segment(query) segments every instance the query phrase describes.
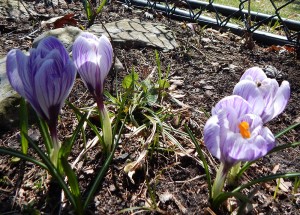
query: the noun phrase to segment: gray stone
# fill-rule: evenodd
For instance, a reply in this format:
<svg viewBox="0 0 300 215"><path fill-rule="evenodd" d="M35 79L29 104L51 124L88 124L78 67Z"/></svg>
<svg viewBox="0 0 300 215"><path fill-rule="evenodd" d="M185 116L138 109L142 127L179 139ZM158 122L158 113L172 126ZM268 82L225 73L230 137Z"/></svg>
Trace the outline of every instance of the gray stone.
<svg viewBox="0 0 300 215"><path fill-rule="evenodd" d="M174 34L167 26L161 24L149 22L142 22L138 19L125 19L118 21L104 24L106 28L110 35L103 29L101 25L93 25L88 31L100 36L102 34L112 38L113 42L117 45L123 46L131 48L143 47L147 46L167 51L178 47Z"/></svg>
<svg viewBox="0 0 300 215"><path fill-rule="evenodd" d="M28 7L25 2L24 1L22 5L19 0L1 0L0 3L0 15L2 15L4 17L8 17L12 19L16 19L25 18L29 17L29 15L25 8L27 6L28 9Z"/></svg>
<svg viewBox="0 0 300 215"><path fill-rule="evenodd" d="M54 36L58 38L65 46L68 50L71 53L72 45L78 35L83 31L79 29L79 28L71 26L68 26L64 28L60 28L52 30L47 31L42 34L33 41L33 47L36 48L39 42L44 38L48 36Z"/></svg>
<svg viewBox="0 0 300 215"><path fill-rule="evenodd" d="M6 57L1 59L0 60L0 131L8 130L12 127L17 125L19 121L18 108L20 97L12 88L6 75Z"/></svg>
<svg viewBox="0 0 300 215"><path fill-rule="evenodd" d="M138 19L126 19L115 22L107 23L105 25L106 30L103 29L102 25L98 24L95 24L86 31L93 33L98 36L104 34L108 37L111 38L114 44L123 47L132 48L143 47L147 46L167 51L178 47L175 37L173 32L165 26L160 24L148 22L142 22ZM72 44L81 31L79 28L68 26L68 27L57 29L51 30L44 33L34 40L33 47L36 47L40 40L47 36L55 36L61 40L70 52L71 50ZM105 31L107 30L109 34Z"/></svg>

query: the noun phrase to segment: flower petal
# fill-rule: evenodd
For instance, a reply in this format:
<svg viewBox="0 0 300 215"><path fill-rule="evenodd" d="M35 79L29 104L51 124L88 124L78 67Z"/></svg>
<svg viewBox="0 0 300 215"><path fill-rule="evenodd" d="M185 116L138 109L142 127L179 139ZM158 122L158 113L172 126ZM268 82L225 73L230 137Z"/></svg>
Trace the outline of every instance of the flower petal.
<svg viewBox="0 0 300 215"><path fill-rule="evenodd" d="M26 75L30 72L27 69L28 56L27 56L19 50L14 49L10 51L9 51L7 55L6 64L6 69L8 78L10 83L14 90L18 92L22 97L26 98L24 86L22 79L20 76Z"/></svg>
<svg viewBox="0 0 300 215"><path fill-rule="evenodd" d="M252 109L248 102L241 97L237 95L231 95L233 96L228 96L219 101L216 105L212 110L212 115L214 115L218 113L218 111L228 108L228 107L234 109L237 114L237 117L244 115L251 112Z"/></svg>
<svg viewBox="0 0 300 215"><path fill-rule="evenodd" d="M290 97L290 86L288 82L287 81L283 81L272 101L266 108L265 113L262 117L265 123L269 121L277 116L282 113L286 106Z"/></svg>
<svg viewBox="0 0 300 215"><path fill-rule="evenodd" d="M210 117L206 123L204 129L204 142L206 146L212 155L219 159L221 158L220 143L220 127L218 124L218 119L217 115L213 115L215 116Z"/></svg>
<svg viewBox="0 0 300 215"><path fill-rule="evenodd" d="M263 113L265 106L264 100L260 92L260 91L255 83L255 82L248 80L242 80L235 85L233 92L234 95L238 95L245 99L248 103L249 102L255 114L260 115Z"/></svg>
<svg viewBox="0 0 300 215"><path fill-rule="evenodd" d="M64 46L56 37L52 36L49 36L44 39L38 44L37 50L41 55L43 57L47 55L48 53L54 49L58 50L63 61L65 63L69 61L69 55L65 47Z"/></svg>
<svg viewBox="0 0 300 215"><path fill-rule="evenodd" d="M241 80L242 80L246 79L251 80L255 82L260 82L267 78L266 74L264 72L261 68L257 67L252 67L245 71L245 72L240 79Z"/></svg>

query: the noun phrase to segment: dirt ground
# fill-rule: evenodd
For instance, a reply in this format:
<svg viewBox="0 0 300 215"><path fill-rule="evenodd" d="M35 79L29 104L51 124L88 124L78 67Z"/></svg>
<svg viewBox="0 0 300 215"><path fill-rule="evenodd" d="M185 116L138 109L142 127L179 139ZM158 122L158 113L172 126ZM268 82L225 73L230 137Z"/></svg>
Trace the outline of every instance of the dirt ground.
<svg viewBox="0 0 300 215"><path fill-rule="evenodd" d="M180 130L184 130L184 123L188 124L202 144L202 131L207 118L205 114L222 98L231 94L234 86L247 68L259 66L265 69L276 68L275 74L268 73L273 79L289 81L291 86L291 97L285 112L268 124L272 132L276 133L300 120L300 62L294 52L284 50L278 51L257 42L253 50L246 49L243 44L243 38L228 32L222 32L212 29L198 27L198 33L193 34L183 22L171 20L156 12L153 19L146 19L145 14L146 10L125 7L120 3L113 1L105 9L96 23L114 21L126 18L137 18L148 21L165 23L175 32L180 48L167 52L159 52L163 69L170 65L170 80L183 80L183 84L176 85L176 93L185 96L178 99L190 108L172 106L181 115L181 121L175 125ZM194 145L187 140L177 139L186 150L186 154L180 152L180 149L169 143L164 143L167 150L158 151L147 157L143 168L134 175L134 185L123 170L127 162L136 160L141 151L140 142L135 138L130 139L122 137L109 171L89 207L89 214L115 214L124 209L134 207L150 207L152 203L156 205L152 211L135 210L143 214L214 214L209 210L208 191L204 170L199 161ZM14 163L9 156L1 155L0 160L0 214L57 214L60 189L49 190L49 178L46 171L30 163ZM276 182L272 181L255 186L245 192L255 191L251 200L250 214L298 214L300 206L300 198L292 196L293 180L284 180L285 189L280 189L274 199ZM1 17L0 57L13 48L28 50L31 46L33 39L46 30L39 27L45 16L40 16L17 21ZM300 167L299 147L272 154L261 159L247 171L241 181L243 183L259 177L274 173L299 171ZM133 66L143 79L156 67L154 49L146 47L136 48L127 48L115 47L114 52L124 66L124 70L118 72L117 81L121 81L124 76L130 72ZM78 165L76 169L79 179L81 190L85 189L104 163L100 148L97 144ZM67 5L63 3L55 8L45 6L42 2L38 3L28 0L24 0L32 9L42 15L56 16L65 14L74 13L79 25L86 25L86 19L80 3ZM84 107L93 104L93 100L78 77L68 100L78 107ZM70 135L77 122L76 117L68 108L64 107L59 126L59 136L61 140ZM1 134L0 146L19 149L19 128ZM299 126L277 140L277 145L298 141L300 129ZM82 150L82 140L77 140L69 160L73 162ZM32 125L29 131L30 136L42 146L41 137L36 126ZM213 180L218 161L212 159L210 163ZM110 92L116 93L108 80L106 87ZM166 122L174 125L176 114ZM230 213L225 207L216 214ZM70 213L68 205L64 207L63 214ZM92 133L88 131L87 138L93 138ZM208 154L203 143L201 148ZM166 194L172 195L169 199L165 199ZM29 154L35 154L30 149ZM108 79L112 78L112 73Z"/></svg>

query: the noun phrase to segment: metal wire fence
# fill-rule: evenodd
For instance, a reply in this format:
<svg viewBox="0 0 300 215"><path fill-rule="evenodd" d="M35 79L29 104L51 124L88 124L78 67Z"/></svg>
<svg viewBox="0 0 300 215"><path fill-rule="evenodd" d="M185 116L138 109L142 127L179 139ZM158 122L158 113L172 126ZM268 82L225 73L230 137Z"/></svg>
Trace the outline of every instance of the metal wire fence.
<svg viewBox="0 0 300 215"><path fill-rule="evenodd" d="M282 1L281 5L276 4L275 0L269 0L273 8L272 14L267 14L256 12L249 10L251 7L250 0L239 0L239 7L237 8L215 4L213 0L206 2L198 0L120 0L129 6L134 6L147 7L161 12L168 17L178 19L185 20L191 22L196 22L203 25L220 28L228 28L233 32L239 34L243 34L246 32L252 33L254 39L259 40L268 44L275 44L282 45L289 44L299 47L300 43L300 22L298 21L284 18L281 15L282 10L291 4L300 8L300 1L288 0ZM266 30L266 26L274 26L274 32L271 33ZM238 25L231 22L233 19L235 23L239 23Z"/></svg>

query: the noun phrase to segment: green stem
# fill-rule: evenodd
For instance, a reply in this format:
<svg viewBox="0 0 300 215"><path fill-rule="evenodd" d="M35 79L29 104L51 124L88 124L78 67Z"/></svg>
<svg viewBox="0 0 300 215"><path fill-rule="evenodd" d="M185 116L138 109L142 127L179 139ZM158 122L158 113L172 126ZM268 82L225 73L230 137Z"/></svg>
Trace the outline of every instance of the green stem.
<svg viewBox="0 0 300 215"><path fill-rule="evenodd" d="M227 180L227 184L230 185L234 185L236 182L237 176L241 168L241 162L239 162L233 166L229 172Z"/></svg>
<svg viewBox="0 0 300 215"><path fill-rule="evenodd" d="M48 125L50 133L51 141L52 139L52 144L53 148L51 149L50 158L51 161L55 167L57 167L58 161L58 156L60 148L61 148L61 144L58 139L57 131L56 126L57 128L57 124L56 122L54 123L49 123Z"/></svg>
<svg viewBox="0 0 300 215"><path fill-rule="evenodd" d="M225 181L228 171L224 164L222 163L221 163L219 168L217 172L216 178L212 187L212 200L213 200L221 193L224 186Z"/></svg>
<svg viewBox="0 0 300 215"><path fill-rule="evenodd" d="M107 156L108 155L109 155L112 149L113 138L112 135L112 128L109 116L109 113L106 108L102 100L99 99L97 102L97 105L99 109L101 123L102 125L103 139L105 147L104 150Z"/></svg>

